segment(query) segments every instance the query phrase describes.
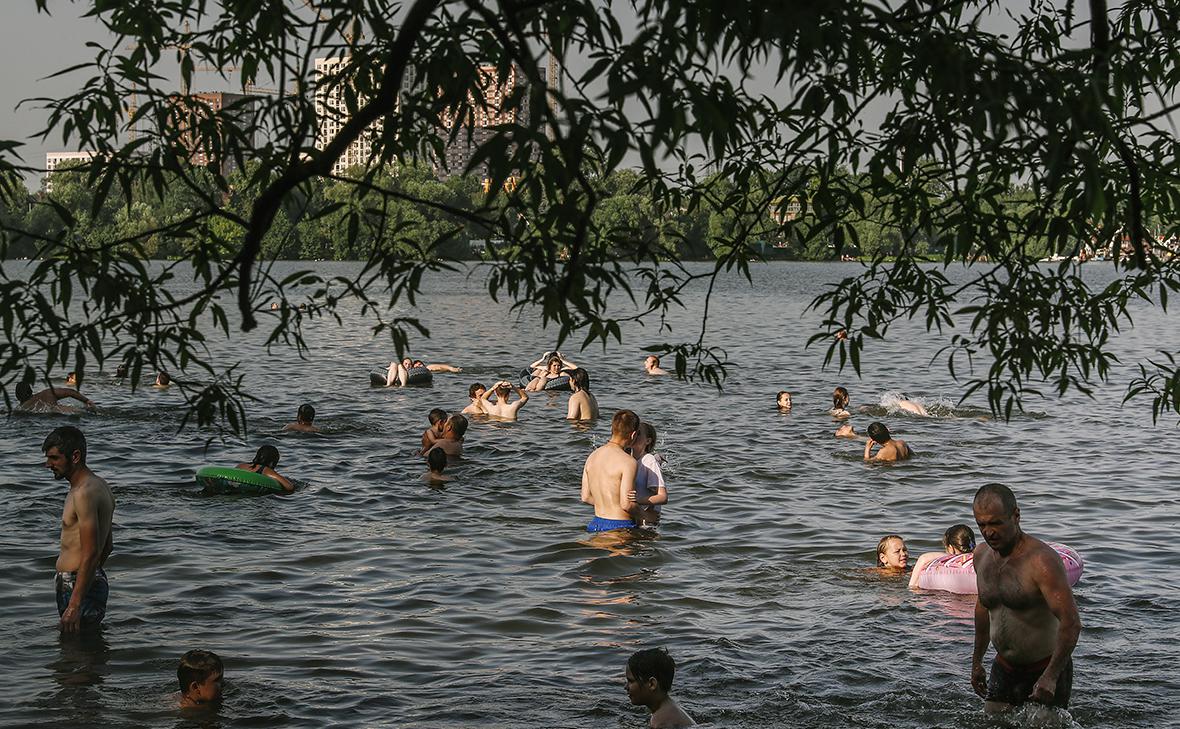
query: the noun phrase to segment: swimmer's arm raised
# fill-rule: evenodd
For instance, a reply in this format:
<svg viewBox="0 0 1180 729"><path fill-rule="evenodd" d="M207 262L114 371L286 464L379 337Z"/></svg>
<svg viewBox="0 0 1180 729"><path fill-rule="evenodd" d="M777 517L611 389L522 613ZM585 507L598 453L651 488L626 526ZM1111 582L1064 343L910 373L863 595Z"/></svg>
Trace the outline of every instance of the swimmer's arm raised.
<svg viewBox="0 0 1180 729"><path fill-rule="evenodd" d="M870 437L866 442L864 453L864 460L869 461L874 460L872 453L872 447L874 442Z"/></svg>
<svg viewBox="0 0 1180 729"><path fill-rule="evenodd" d="M1054 650L1049 663L1037 681L1030 696L1033 700L1048 701L1053 698L1058 678L1070 658L1077 643L1081 628L1080 619L1062 562L1056 553L1044 549L1038 556L1033 576L1049 609L1057 619L1059 623Z"/></svg>
<svg viewBox="0 0 1180 729"><path fill-rule="evenodd" d="M971 684L976 693L982 697L986 695L987 687L987 676L982 661L990 642L990 614L977 597L974 616L975 628L974 645L971 663Z"/></svg>

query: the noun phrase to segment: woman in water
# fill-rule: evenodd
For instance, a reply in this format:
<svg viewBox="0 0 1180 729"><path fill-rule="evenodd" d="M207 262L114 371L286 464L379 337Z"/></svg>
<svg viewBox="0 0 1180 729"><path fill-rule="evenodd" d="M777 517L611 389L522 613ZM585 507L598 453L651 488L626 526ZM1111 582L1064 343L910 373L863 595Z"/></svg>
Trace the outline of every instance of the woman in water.
<svg viewBox="0 0 1180 729"><path fill-rule="evenodd" d="M846 418L851 416L847 408L850 401L850 396L848 390L841 386L837 386L833 392L833 406L830 412L833 417L840 418Z"/></svg>
<svg viewBox="0 0 1180 729"><path fill-rule="evenodd" d="M656 429L650 423L642 422L632 447L632 456L639 461L635 479L635 489L630 493L635 505L632 510L632 518L638 526L654 526L659 523L661 506L669 501L662 469L665 459L654 451L657 437Z"/></svg>
<svg viewBox="0 0 1180 729"><path fill-rule="evenodd" d="M945 531L942 540L944 552L930 552L922 554L917 560L910 578L909 586L912 590L917 588L919 579L922 573L931 562L947 555L971 554L975 548L975 537L973 531L967 524L956 524Z"/></svg>
<svg viewBox="0 0 1180 729"><path fill-rule="evenodd" d="M877 545L876 556L876 570L885 575L898 575L904 573L908 564L908 552L901 535L891 534L882 538Z"/></svg>
<svg viewBox="0 0 1180 729"><path fill-rule="evenodd" d="M560 356L555 354L549 358L545 368L539 375L535 374L534 379L530 381L526 387L527 392L542 391L548 381L563 375L562 371L565 366L565 361Z"/></svg>
<svg viewBox="0 0 1180 729"><path fill-rule="evenodd" d="M279 461L280 455L278 450L274 446L264 445L259 448L252 462L248 464L242 463L238 464L236 468L262 474L275 480L288 493L294 492L295 488L292 482L274 470Z"/></svg>

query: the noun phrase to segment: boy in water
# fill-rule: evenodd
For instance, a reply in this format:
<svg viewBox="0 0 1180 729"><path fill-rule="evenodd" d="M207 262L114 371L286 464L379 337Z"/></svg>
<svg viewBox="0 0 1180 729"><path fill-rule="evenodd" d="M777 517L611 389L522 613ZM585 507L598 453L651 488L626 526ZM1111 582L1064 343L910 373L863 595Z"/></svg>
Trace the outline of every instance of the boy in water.
<svg viewBox="0 0 1180 729"><path fill-rule="evenodd" d="M453 477L443 474L448 460L446 452L441 448L436 448L429 451L426 456L428 471L421 476L422 481L432 484L439 484L451 481Z"/></svg>
<svg viewBox="0 0 1180 729"><path fill-rule="evenodd" d="M678 729L697 725L695 721L677 705L670 695L675 669L674 661L663 648L642 650L633 654L628 660L626 670L626 691L632 704L647 706L651 712L649 726L653 729Z"/></svg>
<svg viewBox="0 0 1180 729"><path fill-rule="evenodd" d="M284 428L284 431L290 431L310 433L318 433L319 429L313 425L316 412L313 406L305 403L298 408L296 422L287 424Z"/></svg>
<svg viewBox="0 0 1180 729"><path fill-rule="evenodd" d="M213 652L204 650L190 650L181 657L177 670L177 676L180 688L180 708L196 708L220 703L222 694L223 664L220 658Z"/></svg>
<svg viewBox="0 0 1180 729"><path fill-rule="evenodd" d="M432 448L436 441L443 437L445 425L448 415L446 411L436 407L429 412L428 418L431 425L423 432L421 439L421 447L420 454L424 455Z"/></svg>
<svg viewBox="0 0 1180 729"><path fill-rule="evenodd" d="M888 462L908 459L912 456L913 452L903 440L892 438L887 426L879 422L874 422L869 425L867 432L869 438L865 445L864 461L883 461ZM879 445L880 448L875 455L871 452L874 445Z"/></svg>
<svg viewBox="0 0 1180 729"><path fill-rule="evenodd" d="M470 403L462 410L462 414L486 414L483 406L482 395L487 391L482 383L476 382L469 387L469 395Z"/></svg>

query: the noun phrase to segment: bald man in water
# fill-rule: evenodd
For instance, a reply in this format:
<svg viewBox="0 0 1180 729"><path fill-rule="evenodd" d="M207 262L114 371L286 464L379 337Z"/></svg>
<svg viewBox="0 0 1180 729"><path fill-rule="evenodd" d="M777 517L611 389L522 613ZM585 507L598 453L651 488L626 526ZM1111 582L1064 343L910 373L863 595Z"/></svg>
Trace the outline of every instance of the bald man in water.
<svg viewBox="0 0 1180 729"><path fill-rule="evenodd" d="M1081 622L1060 556L1047 544L1021 531L1020 512L1012 491L1002 484L988 484L978 490L973 501L974 515L984 540L973 552L979 594L975 611L975 640L971 666L971 682L975 691L985 699L984 710L990 714L1002 712L1029 701L1062 708L1067 707L1072 687L1072 654L1080 633ZM997 648L989 679L982 662L990 641Z"/></svg>

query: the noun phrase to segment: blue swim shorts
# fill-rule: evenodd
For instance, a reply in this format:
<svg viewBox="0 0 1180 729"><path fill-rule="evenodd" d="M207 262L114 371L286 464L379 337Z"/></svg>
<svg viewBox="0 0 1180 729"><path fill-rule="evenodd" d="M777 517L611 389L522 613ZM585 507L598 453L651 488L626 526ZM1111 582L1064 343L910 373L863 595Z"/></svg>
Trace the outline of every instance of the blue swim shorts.
<svg viewBox="0 0 1180 729"><path fill-rule="evenodd" d="M102 568L98 568L95 573L87 592L81 601L80 612L81 622L85 624L96 625L102 622L105 615L109 591L109 586L107 576ZM63 614L68 606L76 584L77 572L57 572L55 578L56 597L59 616Z"/></svg>
<svg viewBox="0 0 1180 729"><path fill-rule="evenodd" d="M623 529L636 528L635 521L628 519L625 520L607 519L595 516L588 524L586 528L587 532L602 532Z"/></svg>

